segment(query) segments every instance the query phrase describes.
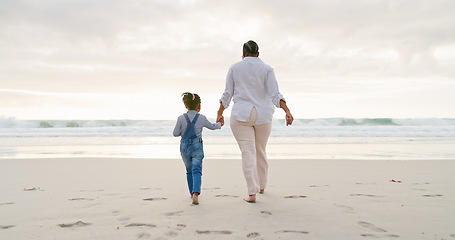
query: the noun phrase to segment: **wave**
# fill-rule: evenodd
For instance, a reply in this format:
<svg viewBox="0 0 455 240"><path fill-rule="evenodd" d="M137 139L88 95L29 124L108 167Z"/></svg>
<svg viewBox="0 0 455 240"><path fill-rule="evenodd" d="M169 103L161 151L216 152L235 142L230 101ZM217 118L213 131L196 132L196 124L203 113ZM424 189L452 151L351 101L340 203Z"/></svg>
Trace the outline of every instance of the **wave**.
<svg viewBox="0 0 455 240"><path fill-rule="evenodd" d="M455 119L451 118L413 118L405 119L383 118L320 118L318 119L296 119L293 124L297 125L312 126L455 126ZM278 120L279 122L284 123L284 120Z"/></svg>
<svg viewBox="0 0 455 240"><path fill-rule="evenodd" d="M176 122L165 120L166 121L146 120L17 120L13 118L0 118L0 128L86 128L109 127L119 127L138 126L136 127L145 126L168 125L174 124Z"/></svg>
<svg viewBox="0 0 455 240"><path fill-rule="evenodd" d="M176 120L18 120L14 118L0 118L0 128L89 128L112 127L166 127L174 126ZM369 126L455 126L455 118L412 118L404 119L382 118L319 118L317 119L296 119L293 124L295 126ZM273 125L284 125L284 119L274 119ZM227 123L230 119L226 119Z"/></svg>
<svg viewBox="0 0 455 240"><path fill-rule="evenodd" d="M287 128L283 120L274 120L273 125L272 137L415 137L438 138L455 138L455 126L454 121L403 121L406 125L400 125L396 122L380 121L352 121L327 119L318 119L313 121L299 119L292 126ZM4 127L0 127L0 138L10 138L63 137L127 137L172 138L172 132L174 127L175 121L122 121L120 120L98 121L13 121L9 120L8 122L4 121L2 123ZM214 131L204 130L203 136L233 136L228 123L220 130Z"/></svg>

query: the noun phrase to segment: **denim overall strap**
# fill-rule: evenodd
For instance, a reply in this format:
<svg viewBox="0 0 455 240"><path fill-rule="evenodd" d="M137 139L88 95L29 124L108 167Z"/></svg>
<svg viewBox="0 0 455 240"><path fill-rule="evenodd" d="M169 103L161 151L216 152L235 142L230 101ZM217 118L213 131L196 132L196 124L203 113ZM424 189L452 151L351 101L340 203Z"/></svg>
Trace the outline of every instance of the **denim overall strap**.
<svg viewBox="0 0 455 240"><path fill-rule="evenodd" d="M185 118L187 122L187 127L182 137L182 139L188 140L189 139L197 138L195 131L195 124L199 116L199 114L196 114L196 115L191 123L188 116L188 114L184 114Z"/></svg>

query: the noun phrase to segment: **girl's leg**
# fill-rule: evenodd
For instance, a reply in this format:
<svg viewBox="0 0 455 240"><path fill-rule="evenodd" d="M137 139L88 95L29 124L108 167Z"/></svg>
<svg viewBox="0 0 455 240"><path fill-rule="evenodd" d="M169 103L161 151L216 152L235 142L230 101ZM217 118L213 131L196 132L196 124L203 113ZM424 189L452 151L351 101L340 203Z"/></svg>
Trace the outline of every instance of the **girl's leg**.
<svg viewBox="0 0 455 240"><path fill-rule="evenodd" d="M272 123L257 125L254 127L255 129L256 157L257 155L257 167L258 177L260 189L260 193L262 193L266 186L267 182L267 178L268 166L266 148L267 142L270 136Z"/></svg>
<svg viewBox="0 0 455 240"><path fill-rule="evenodd" d="M193 189L193 193L198 193L198 196L201 192L201 188L202 170L202 164L204 156L203 147L203 146L202 142L194 142L192 146L192 155L191 159L192 163L192 175Z"/></svg>
<svg viewBox="0 0 455 240"><path fill-rule="evenodd" d="M232 132L236 139L242 154L242 166L248 189L248 194L252 195L256 194L259 190L256 159L255 137L254 130L253 126L257 118L257 112L255 108L253 108L250 118L250 122L241 122L236 120L234 116L231 116L231 120L230 123Z"/></svg>
<svg viewBox="0 0 455 240"><path fill-rule="evenodd" d="M193 184L192 163L188 144L186 143L181 143L180 150L181 150L181 154L186 170L186 175L188 187L190 194L194 193L193 192Z"/></svg>

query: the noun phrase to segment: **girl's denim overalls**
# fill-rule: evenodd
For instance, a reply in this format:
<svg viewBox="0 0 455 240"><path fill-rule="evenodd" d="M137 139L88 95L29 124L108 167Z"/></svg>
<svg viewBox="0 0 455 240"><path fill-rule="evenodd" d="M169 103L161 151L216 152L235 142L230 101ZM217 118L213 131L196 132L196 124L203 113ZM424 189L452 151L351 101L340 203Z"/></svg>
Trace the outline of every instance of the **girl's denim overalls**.
<svg viewBox="0 0 455 240"><path fill-rule="evenodd" d="M195 124L200 114L196 114L196 115L191 123L187 114L184 114L185 118L187 122L187 127L181 139L180 147L181 155L185 165L187 177L188 187L191 195L195 192L201 193L201 187L202 165L202 161L204 157L203 148L203 142L201 137L197 137L195 131Z"/></svg>

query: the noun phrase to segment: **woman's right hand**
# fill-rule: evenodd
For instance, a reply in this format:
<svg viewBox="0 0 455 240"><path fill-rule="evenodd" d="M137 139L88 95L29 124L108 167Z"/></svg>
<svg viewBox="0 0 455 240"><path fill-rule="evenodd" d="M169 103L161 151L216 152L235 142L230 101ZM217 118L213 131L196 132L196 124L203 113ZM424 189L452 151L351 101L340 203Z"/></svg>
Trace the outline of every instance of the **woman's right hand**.
<svg viewBox="0 0 455 240"><path fill-rule="evenodd" d="M218 114L216 122L218 123L219 121L221 124L221 126L224 126L224 118L222 114L220 114L222 115Z"/></svg>
<svg viewBox="0 0 455 240"><path fill-rule="evenodd" d="M216 121L217 123L220 122L222 127L223 125L224 127L224 120L223 113L225 109L221 101L220 103L220 107L217 113L217 119Z"/></svg>

